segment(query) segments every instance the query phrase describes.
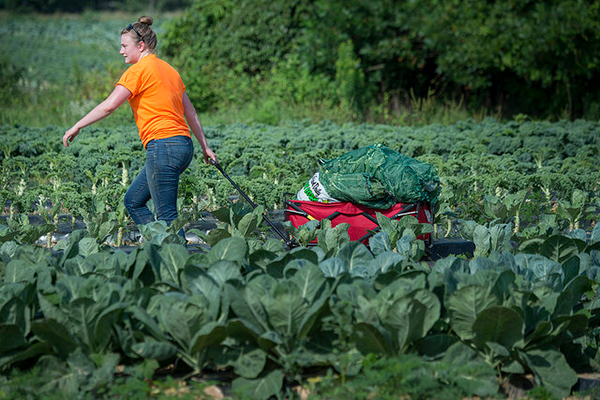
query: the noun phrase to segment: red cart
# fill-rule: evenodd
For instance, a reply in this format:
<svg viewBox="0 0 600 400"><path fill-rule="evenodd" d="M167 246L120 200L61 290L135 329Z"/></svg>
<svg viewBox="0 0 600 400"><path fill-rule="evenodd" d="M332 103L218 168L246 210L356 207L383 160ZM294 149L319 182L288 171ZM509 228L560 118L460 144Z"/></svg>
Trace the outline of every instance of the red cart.
<svg viewBox="0 0 600 400"><path fill-rule="evenodd" d="M298 227L312 220L330 219L333 227L343 222L350 224L348 231L350 240L363 242L368 245L368 239L375 233L381 229L377 221L376 214L378 212L391 219L400 219L408 215L412 215L421 223L428 223L433 224L433 213L431 205L425 202L407 203L399 203L387 209L374 209L349 202L323 203L311 201L284 199L285 211L285 217L294 227ZM417 237L425 242L430 247L432 239L430 233Z"/></svg>

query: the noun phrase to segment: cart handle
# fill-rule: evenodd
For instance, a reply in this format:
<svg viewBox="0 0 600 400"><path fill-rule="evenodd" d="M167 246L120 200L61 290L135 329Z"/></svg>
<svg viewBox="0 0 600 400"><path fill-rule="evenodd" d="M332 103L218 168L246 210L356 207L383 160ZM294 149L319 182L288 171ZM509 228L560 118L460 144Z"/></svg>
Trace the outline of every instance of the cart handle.
<svg viewBox="0 0 600 400"><path fill-rule="evenodd" d="M210 164L216 167L221 173L234 187L255 210L258 206L253 202L231 178L224 170L220 164L216 161L211 158L209 160ZM262 213L263 219L276 234L282 238L286 245L290 248L299 247L300 245L292 238L291 240L284 235L273 223L267 216L266 211Z"/></svg>

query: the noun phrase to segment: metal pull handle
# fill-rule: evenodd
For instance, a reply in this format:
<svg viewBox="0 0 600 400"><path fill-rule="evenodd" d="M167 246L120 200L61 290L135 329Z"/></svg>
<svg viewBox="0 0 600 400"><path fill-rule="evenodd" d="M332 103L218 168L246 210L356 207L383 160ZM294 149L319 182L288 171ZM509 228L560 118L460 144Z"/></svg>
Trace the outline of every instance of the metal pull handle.
<svg viewBox="0 0 600 400"><path fill-rule="evenodd" d="M252 207L256 210L257 206L246 194L231 178L224 170L219 163L212 159L209 159L211 164L217 168L222 174L234 187ZM298 247L299 245L295 240L291 240L286 237L273 223L267 216L266 211L262 213L263 219L271 228L273 231L281 237L289 248Z"/></svg>

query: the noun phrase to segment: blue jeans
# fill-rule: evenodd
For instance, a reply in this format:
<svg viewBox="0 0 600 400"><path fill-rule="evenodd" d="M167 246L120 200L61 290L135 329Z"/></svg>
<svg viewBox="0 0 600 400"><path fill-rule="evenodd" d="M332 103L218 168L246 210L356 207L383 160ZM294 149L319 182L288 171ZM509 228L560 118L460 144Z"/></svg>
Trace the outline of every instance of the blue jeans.
<svg viewBox="0 0 600 400"><path fill-rule="evenodd" d="M144 225L154 221L156 216L156 220L163 220L169 225L177 216L177 203L179 179L180 175L191 163L193 156L193 144L191 138L184 136L175 136L169 138L154 140L147 143L146 148L147 152L145 164L126 192L124 199L124 204L131 217L137 225ZM152 198L154 205L154 215L147 206L147 202Z"/></svg>

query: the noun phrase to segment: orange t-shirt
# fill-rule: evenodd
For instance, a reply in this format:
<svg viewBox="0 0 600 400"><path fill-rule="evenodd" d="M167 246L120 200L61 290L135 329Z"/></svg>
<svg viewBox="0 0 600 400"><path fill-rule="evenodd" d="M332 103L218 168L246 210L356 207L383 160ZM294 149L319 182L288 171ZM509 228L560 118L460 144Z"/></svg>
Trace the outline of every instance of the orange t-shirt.
<svg viewBox="0 0 600 400"><path fill-rule="evenodd" d="M155 139L161 139L181 135L191 137L184 115L183 100L183 95L185 91L185 86L178 72L166 62L151 54L143 58L128 68L117 83L117 85L122 85L132 93L129 100L144 148L148 142Z"/></svg>

